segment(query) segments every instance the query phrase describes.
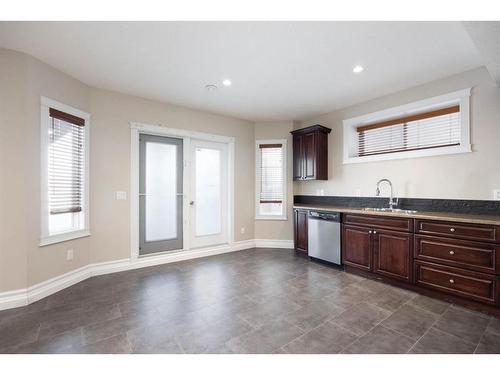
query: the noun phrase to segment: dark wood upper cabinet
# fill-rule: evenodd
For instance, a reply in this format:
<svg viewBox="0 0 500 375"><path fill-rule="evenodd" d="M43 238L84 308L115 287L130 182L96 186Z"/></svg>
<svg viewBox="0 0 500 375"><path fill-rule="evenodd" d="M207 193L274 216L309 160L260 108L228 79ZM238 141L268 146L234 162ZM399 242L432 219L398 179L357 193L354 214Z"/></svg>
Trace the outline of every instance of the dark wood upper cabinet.
<svg viewBox="0 0 500 375"><path fill-rule="evenodd" d="M293 180L328 180L328 135L332 130L320 125L314 125L309 127L292 131L293 139Z"/></svg>
<svg viewBox="0 0 500 375"><path fill-rule="evenodd" d="M302 165L303 145L303 137L298 136L294 136L293 139L293 179L296 180L300 180L302 179L303 171Z"/></svg>

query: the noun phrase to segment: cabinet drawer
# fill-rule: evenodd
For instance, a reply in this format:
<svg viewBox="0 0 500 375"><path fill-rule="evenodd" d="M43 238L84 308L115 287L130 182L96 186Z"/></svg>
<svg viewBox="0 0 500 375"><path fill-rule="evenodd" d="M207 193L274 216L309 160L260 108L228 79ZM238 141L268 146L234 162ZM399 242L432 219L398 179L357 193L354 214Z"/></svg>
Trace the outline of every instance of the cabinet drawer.
<svg viewBox="0 0 500 375"><path fill-rule="evenodd" d="M385 229L408 232L413 232L413 219L409 219L396 217L379 216L363 215L349 214L345 214L343 222L346 224L360 225Z"/></svg>
<svg viewBox="0 0 500 375"><path fill-rule="evenodd" d="M497 291L498 283L498 279L492 275L482 274L470 271L462 270L456 268L417 261L415 261L415 283L424 287L437 290L470 299L490 304L495 304L498 298Z"/></svg>
<svg viewBox="0 0 500 375"><path fill-rule="evenodd" d="M498 242L497 228L493 225L486 225L451 222L420 220L416 220L416 233L422 234L441 235L456 238L475 240Z"/></svg>
<svg viewBox="0 0 500 375"><path fill-rule="evenodd" d="M414 257L421 260L440 263L448 265L482 272L497 273L500 271L500 257L497 256L500 250L500 246L495 244L483 243L429 236L415 235L415 250Z"/></svg>

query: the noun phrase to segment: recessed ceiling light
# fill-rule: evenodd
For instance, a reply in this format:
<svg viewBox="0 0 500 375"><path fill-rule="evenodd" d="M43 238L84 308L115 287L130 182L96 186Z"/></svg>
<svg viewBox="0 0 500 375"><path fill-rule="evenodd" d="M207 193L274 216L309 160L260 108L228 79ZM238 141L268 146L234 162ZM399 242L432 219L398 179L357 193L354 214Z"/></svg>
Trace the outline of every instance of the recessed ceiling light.
<svg viewBox="0 0 500 375"><path fill-rule="evenodd" d="M357 65L353 68L353 72L356 73L361 73L364 69L361 65Z"/></svg>
<svg viewBox="0 0 500 375"><path fill-rule="evenodd" d="M232 85L232 83L229 79L225 79L222 83L223 83L223 85L227 87Z"/></svg>
<svg viewBox="0 0 500 375"><path fill-rule="evenodd" d="M205 85L205 89L209 91L215 91L217 88L217 86L213 84L207 84L209 85Z"/></svg>

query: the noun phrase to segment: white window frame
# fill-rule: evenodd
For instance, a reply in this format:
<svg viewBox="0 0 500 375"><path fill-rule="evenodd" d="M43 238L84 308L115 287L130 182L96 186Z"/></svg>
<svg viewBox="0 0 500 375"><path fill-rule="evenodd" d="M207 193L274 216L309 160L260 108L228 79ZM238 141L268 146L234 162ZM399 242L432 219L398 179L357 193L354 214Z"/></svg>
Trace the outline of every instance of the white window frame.
<svg viewBox="0 0 500 375"><path fill-rule="evenodd" d="M40 246L44 246L83 237L90 236L89 203L89 154L90 146L90 114L70 106L42 96L41 99L41 130L40 134L41 144L41 229ZM83 226L79 229L67 231L50 235L49 230L49 224L48 187L48 155L49 137L48 133L50 122L49 107L84 119L85 123L84 127L85 131L84 168L83 214L84 218Z"/></svg>
<svg viewBox="0 0 500 375"><path fill-rule="evenodd" d="M256 180L255 189L255 220L287 220L287 139L264 139L262 140L256 140L255 145L255 182ZM258 169L259 168L258 161L258 154L260 151L260 144L281 144L283 152L283 203L282 215L259 215L260 197L260 190L261 180L257 177L259 176Z"/></svg>
<svg viewBox="0 0 500 375"><path fill-rule="evenodd" d="M464 89L399 106L376 112L344 120L343 123L343 164L360 163L402 159L472 152L470 140L470 102L471 88ZM461 135L460 145L399 152L364 156L361 157L357 156L358 144L358 138L357 127L372 123L399 117L406 116L425 111L441 108L453 104L460 104Z"/></svg>

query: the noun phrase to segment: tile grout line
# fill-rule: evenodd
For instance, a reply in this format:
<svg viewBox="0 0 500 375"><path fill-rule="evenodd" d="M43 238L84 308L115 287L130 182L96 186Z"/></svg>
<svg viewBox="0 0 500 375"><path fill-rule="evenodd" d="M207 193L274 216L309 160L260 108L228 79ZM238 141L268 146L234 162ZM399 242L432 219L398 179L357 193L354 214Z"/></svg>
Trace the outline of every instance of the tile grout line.
<svg viewBox="0 0 500 375"><path fill-rule="evenodd" d="M387 318L380 322L379 325L394 332L404 336L412 340L416 340L416 341L412 347L416 344L416 342L420 340L420 338L424 336L427 332L437 321L444 313L448 308L449 306L440 314L437 314L417 306L411 305L408 303L419 296L419 294L417 294L417 295L411 298L407 301L404 303ZM405 306L411 307L426 313L435 315L437 317L433 323L426 330L423 334L416 339L405 334L405 333L401 332L396 329L384 325L384 322L387 320L394 314L398 311L402 309Z"/></svg>
<svg viewBox="0 0 500 375"><path fill-rule="evenodd" d="M481 342L489 327L492 321L492 319L490 316L488 323L485 328L485 329L482 334L474 350L473 354L476 354L476 352L478 348L481 343Z"/></svg>
<svg viewBox="0 0 500 375"><path fill-rule="evenodd" d="M366 332L363 334L359 335L359 337L350 344L343 348L342 351L343 352L350 347L355 343L359 341L360 339L364 337L372 331L378 326L379 326L382 321L386 319L383 319ZM389 311L387 310L379 307L370 303L366 303L368 304L382 310L386 310L384 311L391 312ZM390 317L393 313L392 311L391 314L389 315ZM360 304L363 303L362 301Z"/></svg>
<svg viewBox="0 0 500 375"><path fill-rule="evenodd" d="M452 305L450 304L443 312L435 322L430 326L429 327L420 338L418 338L416 342L410 348L406 353L408 354L420 341L430 330L430 329L434 327L435 325L444 314L449 310ZM436 329L435 327L434 329Z"/></svg>

